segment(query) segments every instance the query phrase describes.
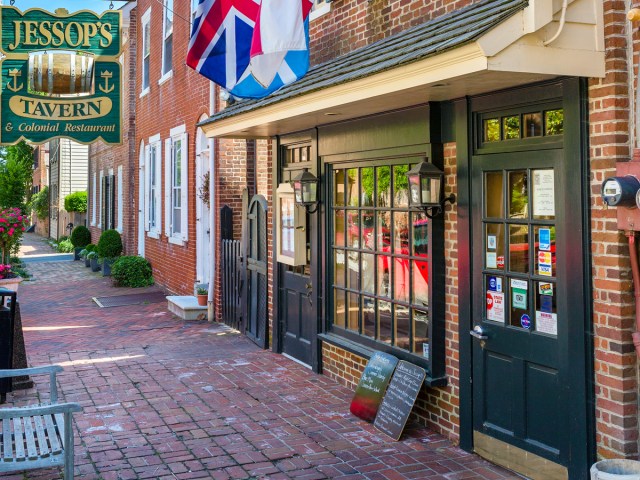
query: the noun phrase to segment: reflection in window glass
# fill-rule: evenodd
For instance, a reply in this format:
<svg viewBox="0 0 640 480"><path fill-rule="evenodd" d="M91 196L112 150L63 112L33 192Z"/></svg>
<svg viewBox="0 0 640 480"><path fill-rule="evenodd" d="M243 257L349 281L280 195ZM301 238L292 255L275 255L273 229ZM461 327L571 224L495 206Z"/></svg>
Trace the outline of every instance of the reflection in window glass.
<svg viewBox="0 0 640 480"><path fill-rule="evenodd" d="M428 276L428 261L412 261L413 285L412 293L413 292L412 303L418 305L426 307L429 305Z"/></svg>
<svg viewBox="0 0 640 480"><path fill-rule="evenodd" d="M529 273L529 229L528 225L509 225L509 269L511 272L524 273Z"/></svg>
<svg viewBox="0 0 640 480"><path fill-rule="evenodd" d="M334 245L339 246L345 246L345 210L334 210Z"/></svg>
<svg viewBox="0 0 640 480"><path fill-rule="evenodd" d="M520 118L518 114L513 116L505 117L503 119L503 132L505 140L514 139L520 138Z"/></svg>
<svg viewBox="0 0 640 480"><path fill-rule="evenodd" d="M493 119L485 119L483 123L483 136L484 142L496 142L500 141L500 121L497 117Z"/></svg>
<svg viewBox="0 0 640 480"><path fill-rule="evenodd" d="M391 207L391 187L390 183L391 177L391 170L389 166L382 167L376 167L377 177L377 207Z"/></svg>
<svg viewBox="0 0 640 480"><path fill-rule="evenodd" d="M345 264L345 260L346 258L345 251L336 249L334 252L334 285L342 287L346 286L345 285L345 271L346 273Z"/></svg>
<svg viewBox="0 0 640 480"><path fill-rule="evenodd" d="M355 332L359 332L359 314L360 310L359 303L359 298L360 298L358 294L349 293L348 296L349 301L348 303L347 324L347 328Z"/></svg>
<svg viewBox="0 0 640 480"><path fill-rule="evenodd" d="M361 206L374 206L374 170L373 166L368 168L364 168L361 170L362 180Z"/></svg>
<svg viewBox="0 0 640 480"><path fill-rule="evenodd" d="M408 249L409 233L408 222L409 214L406 212L396 212L393 214L394 222L394 252L392 253L399 254L408 255Z"/></svg>
<svg viewBox="0 0 640 480"><path fill-rule="evenodd" d="M394 262L395 278L393 296L394 294L394 299L405 302L409 302L409 290L410 286L409 284L410 280L409 273L409 261L406 259L396 258Z"/></svg>
<svg viewBox="0 0 640 480"><path fill-rule="evenodd" d="M425 214L419 213L420 214L412 213L413 240L412 245L412 255L424 257L428 257L428 235L429 221Z"/></svg>
<svg viewBox="0 0 640 480"><path fill-rule="evenodd" d="M334 298L334 319L333 321L334 325L345 329L345 321L346 317L345 306L345 293L343 290L335 289Z"/></svg>
<svg viewBox="0 0 640 480"><path fill-rule="evenodd" d="M361 232L362 236L361 241L362 249L375 250L375 238L374 234L375 218L375 212L371 210L362 211L361 224Z"/></svg>
<svg viewBox="0 0 640 480"><path fill-rule="evenodd" d="M395 345L403 349L410 350L410 321L409 308L404 306L395 305L395 312L394 316L396 329Z"/></svg>
<svg viewBox="0 0 640 480"><path fill-rule="evenodd" d="M378 300L378 311L379 339L381 341L390 344L392 339L392 313L391 302L384 301Z"/></svg>
<svg viewBox="0 0 640 480"><path fill-rule="evenodd" d="M377 255L378 273L377 280L378 286L377 291L377 295L389 298L391 297L391 287L390 283L391 273L391 257L384 255Z"/></svg>
<svg viewBox="0 0 640 480"><path fill-rule="evenodd" d="M540 112L536 112L523 115L524 127L524 138L537 137L542 136L542 115Z"/></svg>
<svg viewBox="0 0 640 480"><path fill-rule="evenodd" d="M356 210L348 210L346 214L347 234L347 247L360 248L360 235L359 216L359 212Z"/></svg>
<svg viewBox="0 0 640 480"><path fill-rule="evenodd" d="M428 313L425 311L413 310L413 317L414 339L414 352L423 357L428 357L429 350L428 346L429 334L429 330Z"/></svg>
<svg viewBox="0 0 640 480"><path fill-rule="evenodd" d="M358 207L359 205L358 198L359 200L359 184L358 169L348 169L347 172L347 193L348 205L351 206Z"/></svg>
<svg viewBox="0 0 640 480"><path fill-rule="evenodd" d="M510 218L519 218L523 219L528 218L528 194L527 175L526 171L516 171L512 172L509 172L509 190L510 194L509 198L510 202L509 208Z"/></svg>
<svg viewBox="0 0 640 480"><path fill-rule="evenodd" d="M545 136L558 135L562 135L564 130L564 113L562 109L545 111Z"/></svg>
<svg viewBox="0 0 640 480"><path fill-rule="evenodd" d="M394 207L399 208L408 207L408 194L409 196L408 179L406 174L409 170L409 165L398 165L394 166L393 173L394 181L393 185L394 193Z"/></svg>
<svg viewBox="0 0 640 480"><path fill-rule="evenodd" d="M334 193L334 206L345 206L345 171L342 169L336 171L334 175L334 185L333 189Z"/></svg>
<svg viewBox="0 0 640 480"><path fill-rule="evenodd" d="M375 305L375 299L368 297L363 297L362 300L363 326L364 334L372 338L375 338L376 329L375 322L376 318Z"/></svg>
<svg viewBox="0 0 640 480"><path fill-rule="evenodd" d="M361 253L362 265L361 264L362 271L362 281L361 290L366 293L375 294L376 264L375 258L376 258L374 254L369 254Z"/></svg>
<svg viewBox="0 0 640 480"><path fill-rule="evenodd" d="M485 237L485 268L490 269L503 269L504 267L505 250L504 239L504 224L491 223L485 225L486 230Z"/></svg>
<svg viewBox="0 0 640 480"><path fill-rule="evenodd" d="M503 171L498 171L496 172L489 172L485 173L485 213L487 217L500 218L504 217L503 176Z"/></svg>
<svg viewBox="0 0 640 480"><path fill-rule="evenodd" d="M347 288L354 290L359 290L360 286L359 284L360 274L360 252L347 252Z"/></svg>
<svg viewBox="0 0 640 480"><path fill-rule="evenodd" d="M377 235L377 249L378 251L390 253L391 249L390 247L391 243L391 212L387 211L378 212Z"/></svg>

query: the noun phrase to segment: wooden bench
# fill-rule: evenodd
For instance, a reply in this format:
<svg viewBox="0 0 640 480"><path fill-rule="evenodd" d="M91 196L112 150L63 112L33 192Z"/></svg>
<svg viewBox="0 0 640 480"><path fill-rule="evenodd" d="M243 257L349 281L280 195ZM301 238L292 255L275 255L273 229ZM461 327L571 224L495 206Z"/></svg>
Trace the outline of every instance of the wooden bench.
<svg viewBox="0 0 640 480"><path fill-rule="evenodd" d="M72 422L72 413L82 411L80 405L73 403L58 403L56 380L56 374L63 371L63 367L54 365L33 368L9 370L0 370L0 378L6 378L29 375L50 374L50 404L40 404L23 407L0 408L0 472L11 472L42 468L64 466L64 479L69 480L74 478L74 446Z"/></svg>

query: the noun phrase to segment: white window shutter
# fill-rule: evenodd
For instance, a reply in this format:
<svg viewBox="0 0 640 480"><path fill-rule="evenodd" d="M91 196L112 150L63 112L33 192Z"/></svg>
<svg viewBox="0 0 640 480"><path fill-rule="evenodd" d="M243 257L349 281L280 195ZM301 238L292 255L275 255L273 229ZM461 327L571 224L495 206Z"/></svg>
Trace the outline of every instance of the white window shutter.
<svg viewBox="0 0 640 480"><path fill-rule="evenodd" d="M183 133L180 138L181 142L181 223L181 232L183 242L188 240L189 221L188 211L188 202L189 194L188 189L189 181L188 170L189 160L188 137L188 133Z"/></svg>
<svg viewBox="0 0 640 480"><path fill-rule="evenodd" d="M118 232L123 233L123 166L121 165L117 167L117 228Z"/></svg>
<svg viewBox="0 0 640 480"><path fill-rule="evenodd" d="M144 150L143 171L145 176L144 180L144 198L139 200L140 204L143 205L143 210L145 230L147 233L150 229L150 217L151 219L150 210L151 202L149 201L151 189L151 174L150 151L150 145L145 145Z"/></svg>
<svg viewBox="0 0 640 480"><path fill-rule="evenodd" d="M172 207L171 202L172 180L172 159L171 138L165 140L165 193L164 197L165 223L165 233L168 237L171 236L172 231L171 220L171 211Z"/></svg>
<svg viewBox="0 0 640 480"><path fill-rule="evenodd" d="M104 191L103 193L104 183L104 174L101 170L99 177L99 197L98 220L98 227L102 229L103 207L103 199Z"/></svg>

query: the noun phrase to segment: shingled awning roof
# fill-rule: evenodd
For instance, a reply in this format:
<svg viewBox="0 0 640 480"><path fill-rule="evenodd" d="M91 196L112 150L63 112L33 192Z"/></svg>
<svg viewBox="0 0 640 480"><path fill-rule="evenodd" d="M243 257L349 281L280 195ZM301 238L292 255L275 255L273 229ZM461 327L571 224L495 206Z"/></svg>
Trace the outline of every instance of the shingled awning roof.
<svg viewBox="0 0 640 480"><path fill-rule="evenodd" d="M537 0L484 0L356 50L348 54L311 68L305 77L263 99L237 101L201 124L209 136L266 136L282 133L287 128L287 112L258 119L261 111L269 110L273 113L282 105L293 102L288 114L296 117L307 116L309 126L326 123L327 109L351 103L347 97L332 105L327 99L315 106L310 102L306 114L300 102L311 95L329 93L337 88L353 86L353 94L361 85L356 85L359 80L370 79L401 68L432 61L430 67L420 73L423 78L422 85L441 86L437 84L438 79L455 78L468 73L487 71L489 54L485 50L505 50L496 46L496 36L490 33L511 20L506 32L499 33L509 44L525 35L541 16L540 9L526 17L525 10ZM516 76L511 76L516 83L524 83L567 73L559 71L555 75L530 69L532 75L525 71L515 71ZM402 91L405 86L410 98L421 97L423 102L433 99L443 100L441 91L433 97L424 93L417 95L415 89L418 85L410 82L393 92ZM461 95L473 93L473 89L449 88L448 98L455 98L459 90ZM494 88L503 86L498 79L485 78L487 87ZM397 104L381 101L381 108L403 107L404 100ZM450 69L450 77L429 75L438 69L443 70ZM458 68L460 61L473 64L471 70ZM480 47L477 41L487 34L490 38ZM593 2L598 0L574 0L573 4ZM375 113L369 108L363 108L361 114ZM554 12L548 11L549 24L552 20ZM497 70L505 72L502 63ZM546 47L547 53L557 49ZM460 52L460 55L447 55L452 52ZM436 60L446 56L441 63ZM254 119L248 122L247 115ZM597 27L597 18L593 25Z"/></svg>

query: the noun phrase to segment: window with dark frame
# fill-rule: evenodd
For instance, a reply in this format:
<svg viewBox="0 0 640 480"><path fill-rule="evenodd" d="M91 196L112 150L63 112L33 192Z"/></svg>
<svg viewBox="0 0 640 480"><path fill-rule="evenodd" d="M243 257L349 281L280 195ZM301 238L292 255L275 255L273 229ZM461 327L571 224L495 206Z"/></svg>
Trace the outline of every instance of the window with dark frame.
<svg viewBox="0 0 640 480"><path fill-rule="evenodd" d="M430 354L429 281L429 235L430 221L423 213L410 210L408 202L408 181L405 173L412 167L408 162L382 165L378 163L346 168L336 167L331 171L330 221L331 225L330 251L332 300L332 328L335 333L347 332L397 348L428 359Z"/></svg>
<svg viewBox="0 0 640 480"><path fill-rule="evenodd" d="M103 209L102 215L103 221L103 230L114 229L115 227L115 201L116 197L115 192L115 175L107 175L103 177L103 189L102 187L103 197L102 205Z"/></svg>

